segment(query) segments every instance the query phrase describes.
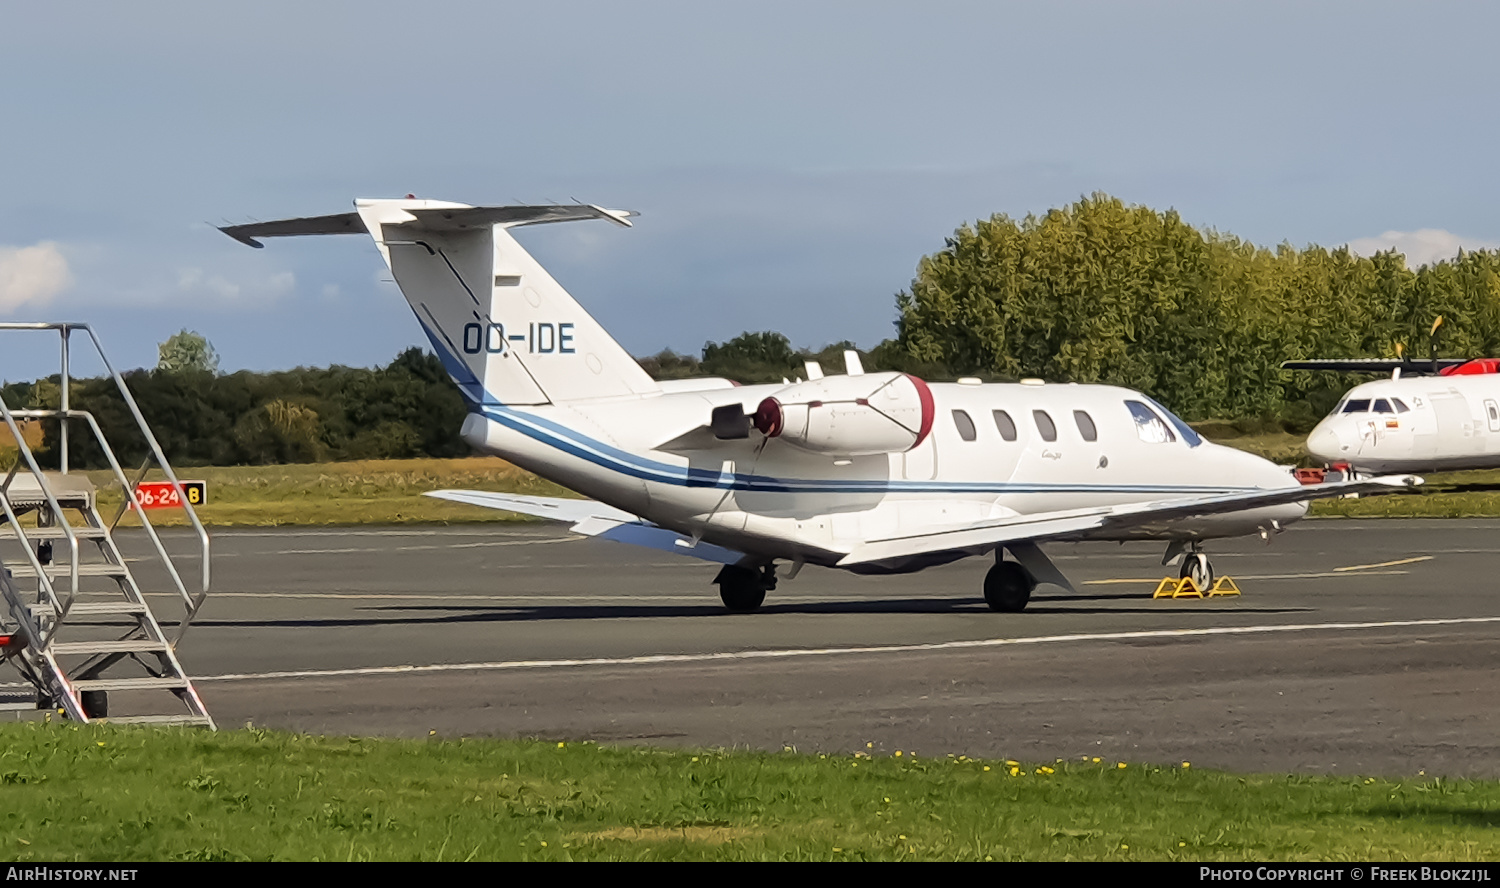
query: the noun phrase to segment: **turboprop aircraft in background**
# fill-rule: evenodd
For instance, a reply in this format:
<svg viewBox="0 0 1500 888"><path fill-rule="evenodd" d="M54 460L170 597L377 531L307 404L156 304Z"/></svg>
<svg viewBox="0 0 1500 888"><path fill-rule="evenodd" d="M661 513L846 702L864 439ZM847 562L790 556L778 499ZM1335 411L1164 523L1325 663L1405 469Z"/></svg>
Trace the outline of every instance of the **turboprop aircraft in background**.
<svg viewBox="0 0 1500 888"><path fill-rule="evenodd" d="M224 233L254 247L264 237L357 233L371 235L432 345L468 404L462 435L475 450L491 453L593 499L575 500L456 490L434 491L430 496L570 522L574 532L717 562L721 599L731 611L754 611L776 585L777 562L788 562L793 577L806 563L864 573L901 573L993 552L997 562L984 579L983 597L995 611L1021 611L1039 581L1072 587L1037 544L1054 540L1162 540L1169 543L1164 564L1186 553L1181 572L1204 589L1213 583L1212 565L1200 549L1207 539L1259 533L1268 537L1305 513L1307 499L1420 484L1409 477L1303 486L1286 470L1250 454L1214 445L1141 392L1105 385L929 383L904 373L863 371L857 353L846 353L845 374L829 376L809 362L806 381L743 387L723 379L654 381L512 237L512 227L593 218L628 227L634 213L588 205L478 207L409 198L357 201L352 213L224 227Z"/></svg>
<svg viewBox="0 0 1500 888"><path fill-rule="evenodd" d="M1325 463L1354 475L1387 472L1424 472L1500 468L1500 358L1448 359L1436 358L1436 335L1443 319L1439 317L1432 326L1433 356L1428 360L1338 359L1286 361L1282 369L1380 373L1390 376L1353 387L1312 431L1307 444L1309 452Z"/></svg>

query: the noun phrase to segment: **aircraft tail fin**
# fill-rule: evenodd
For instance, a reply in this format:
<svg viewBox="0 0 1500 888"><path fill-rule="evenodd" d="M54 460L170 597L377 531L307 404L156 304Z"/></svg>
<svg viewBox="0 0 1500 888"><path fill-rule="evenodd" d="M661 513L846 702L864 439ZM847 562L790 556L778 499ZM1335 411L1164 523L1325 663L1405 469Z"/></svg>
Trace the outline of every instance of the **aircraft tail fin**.
<svg viewBox="0 0 1500 888"><path fill-rule="evenodd" d="M639 365L509 233L510 227L599 218L629 227L632 212L584 205L474 207L453 202L409 199L357 200L355 213L228 226L220 230L247 245L261 247L257 238L369 232L432 345L471 407L489 404L522 405L651 394L660 390Z"/></svg>

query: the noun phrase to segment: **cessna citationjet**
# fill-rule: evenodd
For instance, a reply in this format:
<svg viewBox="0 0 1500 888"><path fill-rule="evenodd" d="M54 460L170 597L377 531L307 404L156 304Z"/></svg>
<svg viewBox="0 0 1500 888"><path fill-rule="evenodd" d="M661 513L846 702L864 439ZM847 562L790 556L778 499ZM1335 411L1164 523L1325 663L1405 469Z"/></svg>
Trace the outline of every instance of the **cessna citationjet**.
<svg viewBox="0 0 1500 888"><path fill-rule="evenodd" d="M586 205L481 207L411 198L356 201L353 213L224 227L224 233L254 247L262 237L369 233L470 410L461 432L466 442L593 499L573 500L470 491L435 491L430 496L564 521L580 534L651 547L721 564L714 582L730 611L754 611L775 586L777 561L789 564L791 577L807 563L861 573L900 573L994 552L997 561L984 580L983 597L995 611L1021 611L1039 581L1072 588L1037 543L1056 540L1161 540L1169 542L1164 564L1186 554L1181 572L1205 588L1214 581L1203 540L1259 533L1268 537L1305 513L1308 499L1420 483L1415 477L1303 486L1285 469L1250 454L1212 444L1143 393L1106 385L960 382L934 385L902 372L863 372L857 353L848 352L843 375L827 375L809 362L805 380L743 387L723 379L654 381L512 236L510 228L534 224L597 218L627 227L635 213Z"/></svg>

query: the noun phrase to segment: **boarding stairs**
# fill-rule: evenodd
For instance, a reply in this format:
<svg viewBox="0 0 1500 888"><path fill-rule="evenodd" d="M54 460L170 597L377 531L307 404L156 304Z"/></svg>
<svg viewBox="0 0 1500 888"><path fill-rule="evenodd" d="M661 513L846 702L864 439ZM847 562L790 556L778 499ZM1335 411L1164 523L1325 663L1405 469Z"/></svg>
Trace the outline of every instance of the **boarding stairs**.
<svg viewBox="0 0 1500 888"><path fill-rule="evenodd" d="M0 394L0 416L18 452L0 479L0 659L14 666L31 689L0 689L0 711L57 713L75 721L215 726L177 655L178 645L206 599L209 587L209 538L121 376L110 366L96 335L86 324L0 324L0 334L55 332L61 341L58 405L12 405ZM69 348L73 334L85 334L144 438L147 452L133 482L126 475L94 415L70 408ZM195 539L173 555L144 510L131 508L135 488L154 468L175 486ZM110 471L86 474L69 470L69 433L81 427L91 434ZM45 469L28 441L23 424L53 423L56 468ZM118 527L128 513L138 517L144 541L130 533L132 558L120 549ZM120 505L108 521L100 512L100 494L113 495L117 487ZM197 561L197 581L188 587L177 564ZM158 618L143 583L157 605L171 608L167 623Z"/></svg>

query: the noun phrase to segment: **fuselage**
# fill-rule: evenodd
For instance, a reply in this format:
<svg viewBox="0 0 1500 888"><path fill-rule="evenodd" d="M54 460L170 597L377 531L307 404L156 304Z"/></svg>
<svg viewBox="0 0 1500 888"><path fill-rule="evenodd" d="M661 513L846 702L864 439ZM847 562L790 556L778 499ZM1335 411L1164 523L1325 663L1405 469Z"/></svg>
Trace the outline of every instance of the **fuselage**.
<svg viewBox="0 0 1500 888"><path fill-rule="evenodd" d="M862 541L1042 512L1167 500L1297 485L1289 471L1250 454L1210 443L1141 393L1111 386L1064 384L932 384L933 420L930 430L911 450L840 458L821 455L753 432L742 440L716 440L703 426L713 408L733 404L752 414L762 399L787 387L704 383L705 388L643 397L521 407L482 404L466 420L463 437L472 445L661 526L746 553L830 565ZM1100 538L1196 540L1270 531L1305 515L1305 503L1159 522ZM911 570L974 553L958 551L877 566L881 570Z"/></svg>
<svg viewBox="0 0 1500 888"><path fill-rule="evenodd" d="M1308 436L1308 451L1327 464L1347 463L1357 471L1368 473L1441 471L1500 467L1500 374L1463 376L1427 376L1377 380L1354 387Z"/></svg>

